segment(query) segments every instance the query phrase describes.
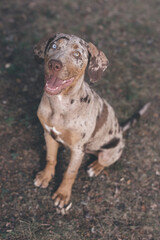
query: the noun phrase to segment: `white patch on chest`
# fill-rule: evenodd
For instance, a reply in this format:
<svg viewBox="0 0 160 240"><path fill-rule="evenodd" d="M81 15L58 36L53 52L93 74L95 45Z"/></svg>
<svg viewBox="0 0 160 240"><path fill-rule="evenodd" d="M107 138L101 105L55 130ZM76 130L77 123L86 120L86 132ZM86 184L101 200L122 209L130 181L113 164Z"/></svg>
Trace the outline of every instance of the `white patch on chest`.
<svg viewBox="0 0 160 240"><path fill-rule="evenodd" d="M62 134L58 131L57 130L55 127L52 127L52 131L53 131L58 135Z"/></svg>
<svg viewBox="0 0 160 240"><path fill-rule="evenodd" d="M45 124L45 127L48 132L51 133L52 130L57 136L57 141L61 141L59 142L64 143L64 141L58 136L62 133L58 131L55 127L51 127Z"/></svg>
<svg viewBox="0 0 160 240"><path fill-rule="evenodd" d="M50 132L52 128L45 124L46 125L44 125L46 130L49 132Z"/></svg>
<svg viewBox="0 0 160 240"><path fill-rule="evenodd" d="M55 127L51 127L45 124L45 127L48 132L49 132L53 131L55 134L60 135L62 133L58 131Z"/></svg>

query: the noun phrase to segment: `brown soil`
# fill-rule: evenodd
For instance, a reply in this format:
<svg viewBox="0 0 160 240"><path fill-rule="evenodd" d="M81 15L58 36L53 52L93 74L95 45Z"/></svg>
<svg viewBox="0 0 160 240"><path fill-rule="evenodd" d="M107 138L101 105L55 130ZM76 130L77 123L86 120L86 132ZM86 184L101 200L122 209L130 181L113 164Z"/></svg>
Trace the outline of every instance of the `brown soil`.
<svg viewBox="0 0 160 240"><path fill-rule="evenodd" d="M0 239L13 240L90 240L160 240L160 193L159 189L160 167L160 120L160 43L159 39L160 33L160 0L147 0L143 1L113 0L84 1L60 0L56 1L50 0L22 0L6 0L0 7L0 106L0 144L1 148L0 161L0 178L1 182L0 201ZM69 214L64 217L56 213L51 196L58 185L69 159L69 151L61 147L59 154L59 162L56 176L47 189L37 189L33 184L35 173L44 166L45 150L42 128L36 116L36 112L43 90L43 66L37 64L33 58L33 45L49 32L59 32L72 33L92 42L105 52L110 62L110 66L102 80L94 87L102 96L108 100L115 109L120 121L124 121L141 106L148 101L152 102L150 109L136 126L130 130L126 136L126 148L120 160L96 178L90 179L86 173L86 166L90 156L86 156L80 170L73 188L72 198L73 206Z"/></svg>

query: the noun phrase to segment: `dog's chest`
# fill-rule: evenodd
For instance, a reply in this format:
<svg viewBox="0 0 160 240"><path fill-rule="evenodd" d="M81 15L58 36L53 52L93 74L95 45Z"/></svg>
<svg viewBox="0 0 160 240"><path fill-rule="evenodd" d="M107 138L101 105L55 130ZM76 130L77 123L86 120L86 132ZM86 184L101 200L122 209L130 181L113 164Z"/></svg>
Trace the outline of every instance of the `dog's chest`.
<svg viewBox="0 0 160 240"><path fill-rule="evenodd" d="M58 142L63 143L63 144L68 146L71 147L75 145L80 139L81 137L80 133L74 130L60 127L58 126L52 125L54 126L49 126L46 124L44 124L44 127L47 132L50 133L50 134L53 138L55 140Z"/></svg>
<svg viewBox="0 0 160 240"><path fill-rule="evenodd" d="M47 131L53 138L55 140L64 144L67 144L68 141L67 140L65 136L66 136L66 128L64 122L64 118L63 116L58 114L49 113L47 114L39 117L45 131Z"/></svg>
<svg viewBox="0 0 160 240"><path fill-rule="evenodd" d="M49 134L50 132L50 134L55 140L64 144L65 144L64 139L63 141L63 136L61 130L56 128L55 126L50 126L45 123L44 125L45 129Z"/></svg>
<svg viewBox="0 0 160 240"><path fill-rule="evenodd" d="M58 142L62 143L65 145L70 146L70 147L74 145L80 140L81 136L81 134L75 129L70 127L69 120L65 119L65 115L64 117L63 114L53 114L49 113L47 114L38 114L38 116L44 128L53 138L55 140Z"/></svg>
<svg viewBox="0 0 160 240"><path fill-rule="evenodd" d="M78 142L79 142L84 134L84 127L86 126L82 126L84 121L80 121L78 117L79 113L79 111L77 111L77 105L74 106L75 102L73 103L69 101L64 101L64 100L61 96L56 98L56 101L49 103L48 99L47 99L43 97L38 110L38 115L39 119L45 130L46 131L57 141L69 146L73 146Z"/></svg>

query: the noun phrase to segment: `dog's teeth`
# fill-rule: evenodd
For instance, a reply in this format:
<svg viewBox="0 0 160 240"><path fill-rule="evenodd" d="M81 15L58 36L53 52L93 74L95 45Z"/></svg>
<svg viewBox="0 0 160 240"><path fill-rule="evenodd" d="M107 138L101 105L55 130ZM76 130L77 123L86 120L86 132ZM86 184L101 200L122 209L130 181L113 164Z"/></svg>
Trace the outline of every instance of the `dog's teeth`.
<svg viewBox="0 0 160 240"><path fill-rule="evenodd" d="M87 172L89 176L89 177L93 177L94 176L94 172L91 167Z"/></svg>

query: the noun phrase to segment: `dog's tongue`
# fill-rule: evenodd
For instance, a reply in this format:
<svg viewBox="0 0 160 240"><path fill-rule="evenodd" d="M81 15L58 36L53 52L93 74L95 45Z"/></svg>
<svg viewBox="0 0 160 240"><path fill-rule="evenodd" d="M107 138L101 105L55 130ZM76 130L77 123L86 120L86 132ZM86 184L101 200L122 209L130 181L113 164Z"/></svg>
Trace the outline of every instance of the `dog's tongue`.
<svg viewBox="0 0 160 240"><path fill-rule="evenodd" d="M45 90L48 93L52 95L53 94L59 94L62 90L70 85L74 80L74 78L73 77L67 80L62 80L57 77L53 76L50 76L52 77L46 79Z"/></svg>
<svg viewBox="0 0 160 240"><path fill-rule="evenodd" d="M63 83L63 80L60 79L54 76L53 76L48 79L46 79L45 89L47 93L52 94L59 94L61 92Z"/></svg>
<svg viewBox="0 0 160 240"><path fill-rule="evenodd" d="M56 88L61 86L63 82L62 80L56 77L52 76L49 80L48 79L46 83L47 87L48 87L54 90Z"/></svg>

